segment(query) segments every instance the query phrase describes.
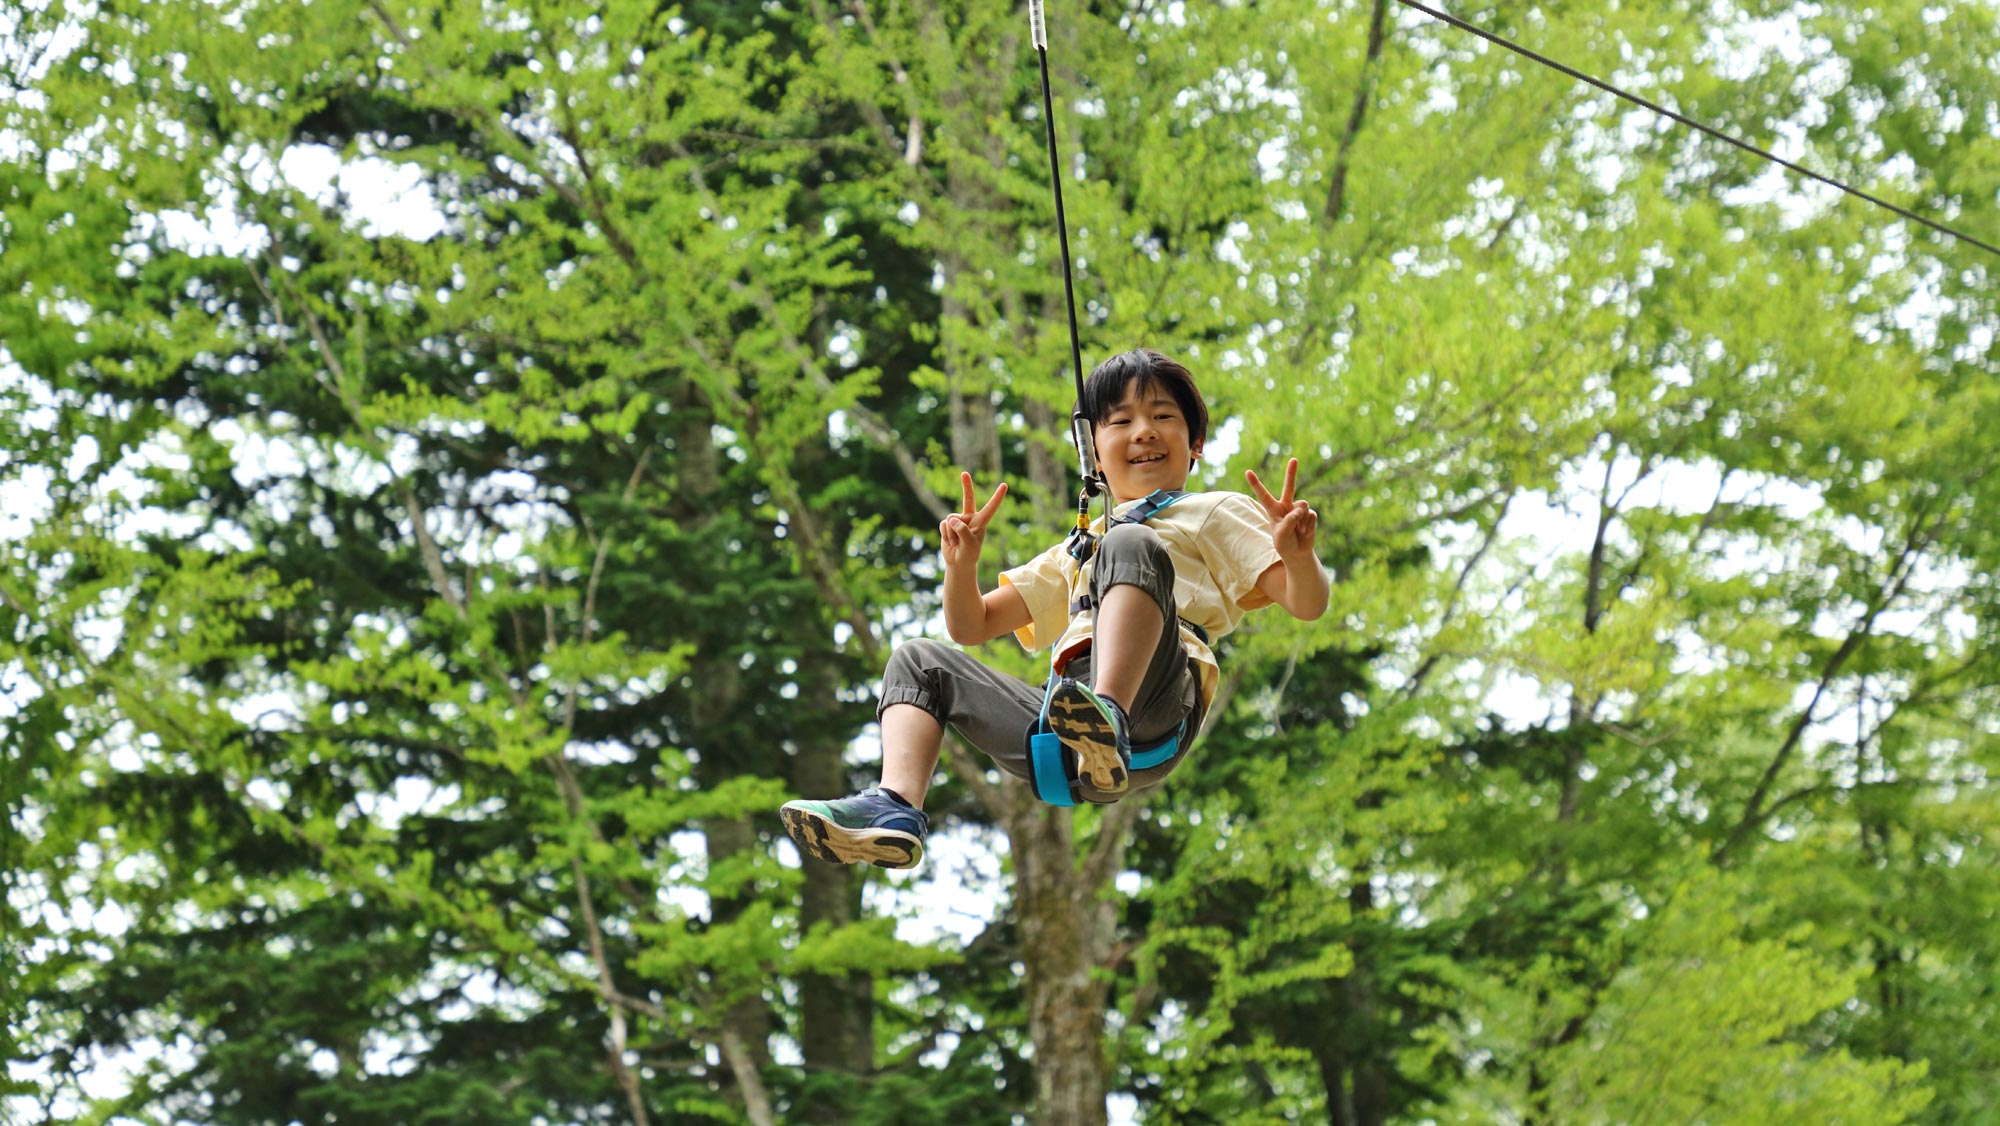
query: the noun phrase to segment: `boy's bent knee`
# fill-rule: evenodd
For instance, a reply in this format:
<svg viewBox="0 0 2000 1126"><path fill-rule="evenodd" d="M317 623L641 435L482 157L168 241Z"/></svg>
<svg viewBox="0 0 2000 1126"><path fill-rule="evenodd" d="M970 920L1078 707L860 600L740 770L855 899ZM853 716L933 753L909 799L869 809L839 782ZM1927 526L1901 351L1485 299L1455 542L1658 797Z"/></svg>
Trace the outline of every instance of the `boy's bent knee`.
<svg viewBox="0 0 2000 1126"><path fill-rule="evenodd" d="M1099 596L1118 585L1132 585L1147 590L1161 605L1163 610L1171 615L1175 576L1171 555L1157 532L1142 525L1130 524L1116 527L1106 534L1100 545L1092 576L1093 591Z"/></svg>
<svg viewBox="0 0 2000 1126"><path fill-rule="evenodd" d="M935 668L941 664L939 657L942 653L950 651L949 647L930 638L918 637L899 643L893 651L888 666L891 670L901 669L910 672Z"/></svg>
<svg viewBox="0 0 2000 1126"><path fill-rule="evenodd" d="M1157 531L1142 524L1123 524L1113 528L1102 537L1098 552L1119 555L1132 555L1144 558L1167 558L1167 547Z"/></svg>

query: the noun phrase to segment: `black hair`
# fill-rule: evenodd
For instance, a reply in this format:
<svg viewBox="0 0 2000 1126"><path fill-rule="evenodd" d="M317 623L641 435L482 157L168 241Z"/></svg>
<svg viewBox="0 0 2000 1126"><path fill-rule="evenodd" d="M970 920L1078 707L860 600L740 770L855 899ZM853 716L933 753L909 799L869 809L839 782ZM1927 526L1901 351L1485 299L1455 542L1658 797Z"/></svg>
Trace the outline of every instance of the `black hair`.
<svg viewBox="0 0 2000 1126"><path fill-rule="evenodd" d="M1187 367L1151 348L1138 348L1112 357L1097 365L1085 381L1080 405L1083 416L1094 426L1099 425L1125 397L1135 381L1141 394L1156 387L1165 390L1180 409L1188 427L1191 449L1200 447L1205 441L1208 424L1207 408Z"/></svg>

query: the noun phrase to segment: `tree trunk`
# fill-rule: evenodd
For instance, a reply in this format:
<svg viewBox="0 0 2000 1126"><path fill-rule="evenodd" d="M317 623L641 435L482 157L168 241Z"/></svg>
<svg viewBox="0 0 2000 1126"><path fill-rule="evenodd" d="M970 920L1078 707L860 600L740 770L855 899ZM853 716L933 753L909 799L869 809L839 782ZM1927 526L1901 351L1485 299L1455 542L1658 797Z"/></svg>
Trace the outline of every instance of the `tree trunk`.
<svg viewBox="0 0 2000 1126"><path fill-rule="evenodd" d="M1007 831L1014 865L1014 891L1036 1080L1032 1121L1047 1126L1105 1126L1109 1068L1104 1035L1109 976L1095 972L1110 956L1116 921L1114 906L1103 894L1119 863L1132 809L1106 818L1105 833L1088 861L1080 865L1072 833L1072 811L1039 803L1025 783L1009 778L996 788L982 780L969 783L990 814ZM990 398L991 376L962 362L965 343L979 332L953 288L966 267L960 255L946 252L941 264L946 278L940 337L951 421L952 454L958 465L984 477L1001 474L998 422ZM1010 36L984 58L993 71L962 69L958 88L941 93L947 127L963 125L965 137L987 137L986 160L999 168L1007 155L983 122L1006 110L1001 103L1017 47ZM1066 508L1063 465L1031 441L1025 470L1032 485L1038 523ZM947 170L946 192L964 216L990 213L998 202L982 176L956 167ZM1030 329L1018 294L1000 297L1019 340ZM1028 419L1039 431L1058 421L1046 404L1028 403ZM1072 134L1068 151L1078 151Z"/></svg>
<svg viewBox="0 0 2000 1126"><path fill-rule="evenodd" d="M1084 886L1076 870L1070 811L1036 802L1024 784L1010 783L1006 791L1013 808L1007 820L1015 871L1015 888L1036 1078L1034 1121L1052 1126L1103 1126L1107 1121L1108 1065L1104 1042L1104 1013L1108 995L1108 977L1093 973L1107 947L1114 919L1112 905L1101 897L1101 888Z"/></svg>
<svg viewBox="0 0 2000 1126"><path fill-rule="evenodd" d="M690 527L700 528L713 518L709 499L720 489L721 453L712 442L712 411L700 390L688 383L675 398L677 469L681 485L677 517ZM751 995L734 999L720 1018L719 1035L725 1071L740 1093L753 1122L769 1118L761 1073L771 1065L769 1038L774 1022L768 1004L761 996ZM703 731L728 716L741 696L741 668L735 663L697 654L690 669L704 689L688 710L693 729ZM744 818L709 818L700 822L710 868L757 845L753 824ZM712 919L719 923L735 919L747 904L743 897L715 897L709 906Z"/></svg>
<svg viewBox="0 0 2000 1126"><path fill-rule="evenodd" d="M1052 452L1039 443L1030 441L1027 445L1027 473L1031 488L1035 527L1064 527L1073 498L1066 488L1064 465ZM1054 410L1042 402L1031 400L1025 406L1025 416L1029 426L1038 434L1067 432L1069 421L1066 413L1059 421Z"/></svg>
<svg viewBox="0 0 2000 1126"><path fill-rule="evenodd" d="M875 1065L872 1025L872 981L866 973L855 972L837 976L804 973L799 980L803 1037L800 1045L808 1071L830 1070L866 1076ZM808 931L819 925L844 926L856 920L859 904L860 868L811 862L802 868L801 930ZM848 792L849 784L838 743L801 737L794 762L792 781L793 792L810 795L840 795ZM834 693L831 679L800 668L801 701L810 693L830 701ZM836 1121L828 1117L804 1116L803 1121Z"/></svg>
<svg viewBox="0 0 2000 1126"><path fill-rule="evenodd" d="M1371 1050L1378 1021L1377 989L1372 950L1350 938L1349 945L1354 964L1348 975L1333 987L1336 1026L1312 1048L1326 1095L1329 1119L1333 1126L1382 1126L1388 1113L1388 1076ZM1373 916L1372 866L1364 866L1355 873L1355 883L1349 894L1351 917L1358 922Z"/></svg>
<svg viewBox="0 0 2000 1126"><path fill-rule="evenodd" d="M767 1045L773 1022L768 1007L761 997L750 996L735 1000L723 1018L723 1033L742 1046L742 1055L746 1062L760 1071L772 1063ZM741 818L710 818L702 822L710 868L753 847L755 836L751 822ZM746 904L741 898L717 898L711 903L711 916L718 923L735 919ZM725 1058L725 1065L734 1070L734 1061Z"/></svg>

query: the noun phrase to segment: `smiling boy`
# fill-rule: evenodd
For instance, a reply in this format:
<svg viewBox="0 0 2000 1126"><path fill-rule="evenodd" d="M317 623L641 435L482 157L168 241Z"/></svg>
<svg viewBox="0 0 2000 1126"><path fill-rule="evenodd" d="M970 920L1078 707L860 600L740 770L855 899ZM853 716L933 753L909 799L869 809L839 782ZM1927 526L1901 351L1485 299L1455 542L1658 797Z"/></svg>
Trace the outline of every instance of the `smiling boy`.
<svg viewBox="0 0 2000 1126"><path fill-rule="evenodd" d="M1081 411L1093 425L1097 462L1113 502L1111 518L1092 527L1101 536L1089 561L1079 563L1061 541L1023 565L1004 572L993 591L979 590L977 568L985 533L1008 490L1004 482L978 510L970 474L961 474L963 508L940 523L944 616L951 640L970 647L1011 632L1031 652L1055 646L1053 666L1062 676L1048 702L1048 725L1076 757L1072 797L1101 804L1159 783L1186 757L1189 737L1165 763L1130 770L1131 750L1198 730L1220 680L1212 646L1250 611L1275 603L1304 621L1323 615L1330 582L1314 551L1318 514L1293 496L1298 462L1290 460L1281 494L1274 497L1253 472L1245 473L1257 499L1237 493L1181 493L1205 443L1208 411L1186 367L1148 348L1107 359L1085 381ZM884 747L881 783L847 799L788 801L780 816L802 853L827 861L907 868L919 863L928 822L922 811L947 724L1016 777L1033 778L1025 733L1043 711L1044 688L992 670L966 652L926 638L899 645L888 664L878 709ZM1124 521L1144 503L1154 506L1143 520Z"/></svg>

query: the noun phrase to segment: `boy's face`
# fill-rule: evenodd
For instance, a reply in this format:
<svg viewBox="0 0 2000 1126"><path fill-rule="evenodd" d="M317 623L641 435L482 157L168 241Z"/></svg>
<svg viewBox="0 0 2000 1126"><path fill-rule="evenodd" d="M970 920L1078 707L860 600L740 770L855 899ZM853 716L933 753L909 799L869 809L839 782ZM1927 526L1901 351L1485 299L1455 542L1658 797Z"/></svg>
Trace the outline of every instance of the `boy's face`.
<svg viewBox="0 0 2000 1126"><path fill-rule="evenodd" d="M1136 379L1127 384L1124 398L1095 424L1094 433L1099 467L1116 502L1139 499L1159 489L1178 490L1185 488L1193 457L1200 453L1199 445L1191 447L1188 421L1165 388Z"/></svg>

